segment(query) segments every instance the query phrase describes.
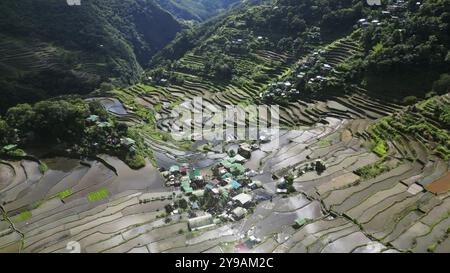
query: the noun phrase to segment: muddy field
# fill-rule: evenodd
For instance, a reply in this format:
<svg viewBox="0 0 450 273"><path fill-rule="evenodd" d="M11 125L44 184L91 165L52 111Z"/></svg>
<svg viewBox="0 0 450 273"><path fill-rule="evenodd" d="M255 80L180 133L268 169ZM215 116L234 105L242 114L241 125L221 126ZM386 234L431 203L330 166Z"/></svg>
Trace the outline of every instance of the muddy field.
<svg viewBox="0 0 450 273"><path fill-rule="evenodd" d="M253 194L263 197L252 212L243 219L235 222L219 221L214 226L195 232L188 231L188 214L173 215L167 222L163 210L180 192L164 186L164 180L157 168L148 163L145 168L135 171L116 158L105 155L100 156L109 166L95 160L85 161L63 158L42 158L49 168L43 175L39 169L39 163L30 160L0 162L0 197L3 214L0 224L0 252L71 252L73 243L79 244L82 252L137 252L141 253L162 252L353 252L445 252L449 250L448 232L450 207L448 165L432 155L426 155L430 160L424 163L400 158L392 169L372 178L365 179L355 174L356 170L379 161L378 157L363 145L364 139L353 132L361 126L361 120L347 120L327 117L326 123L295 130L282 131L278 144L271 141L260 146L245 165L257 174L253 179L261 181L264 188ZM167 168L182 159L205 171L226 156L222 148L202 153L177 150L175 146L155 144L162 150L155 152L158 167ZM295 175L294 186L297 192L287 195L277 195L277 177L291 173ZM311 171L299 174L304 166L321 159L327 167L321 174ZM102 99L103 105L118 115L122 114L117 101ZM427 173L442 173L445 169L446 175L430 179ZM294 226L297 219L306 219L304 226ZM224 149L238 148L237 144L229 144Z"/></svg>

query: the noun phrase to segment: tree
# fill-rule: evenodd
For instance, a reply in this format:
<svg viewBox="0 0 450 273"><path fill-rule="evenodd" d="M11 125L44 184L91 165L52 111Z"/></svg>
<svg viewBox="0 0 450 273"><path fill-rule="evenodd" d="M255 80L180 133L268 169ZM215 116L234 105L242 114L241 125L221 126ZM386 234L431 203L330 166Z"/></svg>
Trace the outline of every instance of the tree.
<svg viewBox="0 0 450 273"><path fill-rule="evenodd" d="M27 132L32 129L35 122L34 120L35 114L30 104L20 104L16 106L9 109L6 114L6 121L11 128L18 129L19 133L23 133Z"/></svg>
<svg viewBox="0 0 450 273"><path fill-rule="evenodd" d="M11 143L13 139L14 132L12 128L11 129L5 120L0 119L0 146L3 146Z"/></svg>
<svg viewBox="0 0 450 273"><path fill-rule="evenodd" d="M438 80L433 83L433 91L439 94L444 94L450 92L450 74L442 74Z"/></svg>
<svg viewBox="0 0 450 273"><path fill-rule="evenodd" d="M168 204L166 205L165 206L165 210L167 214L171 214L169 213L173 212L174 208L169 204Z"/></svg>
<svg viewBox="0 0 450 273"><path fill-rule="evenodd" d="M187 201L183 198L178 201L178 206L182 209L184 210L187 209L188 205Z"/></svg>

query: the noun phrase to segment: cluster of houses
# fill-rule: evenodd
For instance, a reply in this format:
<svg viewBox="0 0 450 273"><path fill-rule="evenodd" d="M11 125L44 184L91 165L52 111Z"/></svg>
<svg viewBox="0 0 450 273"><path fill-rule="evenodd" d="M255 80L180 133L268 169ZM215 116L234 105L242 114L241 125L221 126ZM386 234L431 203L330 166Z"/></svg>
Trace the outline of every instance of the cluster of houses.
<svg viewBox="0 0 450 273"><path fill-rule="evenodd" d="M9 155L15 154L13 153L18 150L18 145L12 144L8 144L10 145L6 145L1 148L0 149L0 154Z"/></svg>
<svg viewBox="0 0 450 273"><path fill-rule="evenodd" d="M190 168L189 164L182 164L181 166L175 165L171 166L169 170L161 173L166 179L166 186L171 187L179 187L187 194L192 194L196 190L202 188L205 184L204 176L201 174L200 170L194 168Z"/></svg>
<svg viewBox="0 0 450 273"><path fill-rule="evenodd" d="M262 92L260 96L267 99L274 98L297 98L301 93L301 91L294 87L303 82L304 87L314 84L321 84L327 81L335 78L333 67L329 64L323 61L323 57L325 57L326 51L321 49L311 54L305 59L298 62L292 77L283 82L272 83L266 91ZM301 84L298 88L302 89Z"/></svg>
<svg viewBox="0 0 450 273"><path fill-rule="evenodd" d="M308 57L307 61L298 65L296 72L297 72L296 76L298 80L303 80L306 84L321 83L325 81L330 78L330 74L333 72L333 68L330 64L323 62L321 57L325 57L326 51L322 49L315 52L310 56ZM315 73L308 74L307 72L311 71L314 66Z"/></svg>
<svg viewBox="0 0 450 273"><path fill-rule="evenodd" d="M131 152L135 152L136 150L136 141L130 138L124 137L126 138L122 138L114 137L113 135L109 135L107 139L107 144L115 147L119 147L119 146L123 147ZM95 126L99 128L111 128L114 126L111 122L105 121L101 121L99 116L97 115L91 115L85 119L90 126ZM97 143L93 143L94 147L95 146L99 145Z"/></svg>
<svg viewBox="0 0 450 273"><path fill-rule="evenodd" d="M299 95L300 91L294 88L293 84L289 81L285 81L283 82L278 82L269 84L269 86L267 90L261 93L260 92L260 97L263 98L279 97L286 98L295 95Z"/></svg>
<svg viewBox="0 0 450 273"><path fill-rule="evenodd" d="M98 115L90 115L90 116L86 118L86 120L90 125L97 126L101 128L109 128L114 126L109 122L104 122L100 121L100 119Z"/></svg>
<svg viewBox="0 0 450 273"><path fill-rule="evenodd" d="M277 188L276 190L277 194L288 194L296 191L294 187L293 188L294 179L302 176L309 172L317 172L318 175L321 175L327 168L325 162L319 159L301 166L297 166L290 174L280 178L277 182Z"/></svg>
<svg viewBox="0 0 450 273"><path fill-rule="evenodd" d="M321 174L327 169L326 165L324 161L319 159L320 160L313 161L315 162L308 163L305 165L295 169L296 170L298 170L298 176L301 176L309 172L313 172L314 171L318 173L316 174Z"/></svg>
<svg viewBox="0 0 450 273"><path fill-rule="evenodd" d="M291 100L296 98L303 92L303 88L312 87L307 89L314 91L321 89L319 87L330 81L337 81L339 77L334 71L332 65L323 61L323 57L326 57L327 53L324 49L313 52L305 59L301 60L298 64L295 72L292 77L287 78L283 81L270 84L268 88L259 95L262 99L275 101L280 100ZM358 20L357 25L362 28L373 26L382 26L385 21L399 20L400 13L406 9L406 2L403 0L391 0L386 4L386 9L381 11L379 15L375 18L362 18ZM367 0L372 2L368 5L375 6L380 6L381 4L377 4L378 0ZM421 5L421 2L416 2L417 7Z"/></svg>
<svg viewBox="0 0 450 273"><path fill-rule="evenodd" d="M191 209L199 212L188 220L190 230L196 230L209 227L219 221L238 221L247 215L248 211L254 207L257 201L252 193L255 190L262 187L262 182L251 180L257 173L253 170L244 167L245 162L251 157L251 151L258 147L250 144L241 144L236 155L230 155L224 158L210 169L204 170L193 168L188 164L174 165L168 170L161 173L166 178L166 185L180 188L184 195L189 197Z"/></svg>
<svg viewBox="0 0 450 273"><path fill-rule="evenodd" d="M386 7L386 10L382 10L379 18L377 19L372 19L362 18L358 20L358 26L362 28L368 27L371 26L379 26L383 25L382 19L383 20L397 20L399 19L398 14L406 9L406 2L403 0L393 0L388 3ZM422 3L418 1L417 3L416 1L416 6L420 6Z"/></svg>

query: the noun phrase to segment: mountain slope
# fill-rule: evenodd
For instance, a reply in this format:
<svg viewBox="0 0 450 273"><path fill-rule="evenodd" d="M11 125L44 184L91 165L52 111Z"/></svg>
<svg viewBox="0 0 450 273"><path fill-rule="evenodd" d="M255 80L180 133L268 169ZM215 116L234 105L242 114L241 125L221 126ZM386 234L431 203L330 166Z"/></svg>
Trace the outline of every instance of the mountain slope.
<svg viewBox="0 0 450 273"><path fill-rule="evenodd" d="M227 10L233 6L241 2L241 0L155 0L159 5L177 17L184 20L192 20L200 22L208 19L222 12Z"/></svg>
<svg viewBox="0 0 450 273"><path fill-rule="evenodd" d="M448 72L450 68L449 27L449 0L437 0L421 3L411 0L398 3L394 1L384 1L382 6L370 6L364 1L354 1L348 0L328 1L307 0L303 1L279 0L272 4L268 3L236 10L227 16L214 20L192 31L186 31L153 58L153 64L168 63L162 62L169 60L174 65L163 67L167 72L181 67L178 72L189 72L207 76L226 75L226 79L236 83L243 78L255 79L254 75L260 78L257 62L252 66L244 66L242 62L243 56L251 58L261 50L268 50L279 54L292 55L303 63L308 59L310 63L291 67L291 71L283 79L291 81L304 98L322 90L326 96L331 91L342 92L346 85L355 84L365 88L373 95L382 97L387 94L399 101L410 95L422 97L433 88L433 82L443 87L448 81ZM180 59L189 54L211 61L202 65L186 62ZM308 88L308 81L317 76L325 77L321 83L313 82ZM448 89L440 87L437 93L442 94ZM297 100L299 96L294 96L291 102ZM306 73L306 77L297 77Z"/></svg>
<svg viewBox="0 0 450 273"><path fill-rule="evenodd" d="M314 47L341 37L351 32L354 23L360 16L362 7L353 8L353 2L345 0L337 1L296 1L280 0L275 2L264 2L259 5L246 5L214 20L210 21L195 29L182 32L176 39L152 58L152 64L160 67L164 65L164 71L186 72L207 77L211 79L231 82L240 86L245 81L254 81L266 84L273 77L273 73L266 73L268 69L276 68L276 65L271 65L267 62L272 58L267 58L265 50L288 57L296 57L306 53ZM207 63L190 63L179 59L190 54L202 58ZM263 68L258 65L264 61L269 67ZM334 22L330 23L332 17Z"/></svg>
<svg viewBox="0 0 450 273"><path fill-rule="evenodd" d="M182 27L172 16L155 5L152 1L122 0L98 0L82 1L81 6L68 6L65 1L53 0L28 0L18 1L9 0L0 2L0 80L2 88L0 102L0 108L2 112L8 107L20 102L33 101L65 93L88 93L105 81L116 84L131 83L139 79L142 68L155 52L166 45Z"/></svg>

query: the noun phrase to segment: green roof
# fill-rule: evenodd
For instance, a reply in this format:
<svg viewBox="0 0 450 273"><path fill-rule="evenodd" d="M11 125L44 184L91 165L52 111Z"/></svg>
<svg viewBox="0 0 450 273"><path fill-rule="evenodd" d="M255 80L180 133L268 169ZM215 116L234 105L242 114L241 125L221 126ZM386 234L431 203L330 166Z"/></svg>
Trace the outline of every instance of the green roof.
<svg viewBox="0 0 450 273"><path fill-rule="evenodd" d="M133 145L137 142L136 141L130 138L125 138L121 139L122 144L129 146Z"/></svg>
<svg viewBox="0 0 450 273"><path fill-rule="evenodd" d="M193 192L193 188L188 185L182 185L182 187L183 191L187 193L191 193Z"/></svg>
<svg viewBox="0 0 450 273"><path fill-rule="evenodd" d="M231 172L233 173L237 172L237 173L241 174L245 173L245 167L243 165L236 163L232 164L232 165L230 169Z"/></svg>
<svg viewBox="0 0 450 273"><path fill-rule="evenodd" d="M307 220L303 218L299 218L295 220L295 222L298 226L302 226L306 224L307 222Z"/></svg>
<svg viewBox="0 0 450 273"><path fill-rule="evenodd" d="M224 176L223 174L221 178L224 179L229 178L233 178L233 175L230 173L225 173Z"/></svg>
<svg viewBox="0 0 450 273"><path fill-rule="evenodd" d="M191 171L189 175L191 178L198 177L196 176L201 176L200 170L195 169Z"/></svg>
<svg viewBox="0 0 450 273"><path fill-rule="evenodd" d="M223 160L219 163L226 168L230 168L233 164L235 162L233 162L229 160Z"/></svg>
<svg viewBox="0 0 450 273"><path fill-rule="evenodd" d="M235 163L237 159L234 157L230 157L225 160L229 161L231 163Z"/></svg>
<svg viewBox="0 0 450 273"><path fill-rule="evenodd" d="M179 172L180 171L180 167L176 165L175 165L171 167L170 167L169 171L172 172Z"/></svg>
<svg viewBox="0 0 450 273"><path fill-rule="evenodd" d="M11 151L17 148L17 145L11 144L12 145L7 145L3 147L3 150L7 151Z"/></svg>
<svg viewBox="0 0 450 273"><path fill-rule="evenodd" d="M182 177L180 180L182 185L184 183L190 184L191 182L190 178L186 176Z"/></svg>
<svg viewBox="0 0 450 273"><path fill-rule="evenodd" d="M86 119L89 121L95 122L98 121L99 117L100 116L95 115L91 115Z"/></svg>
<svg viewBox="0 0 450 273"><path fill-rule="evenodd" d="M243 180L247 179L247 176L243 175L239 175L234 178L237 180Z"/></svg>

